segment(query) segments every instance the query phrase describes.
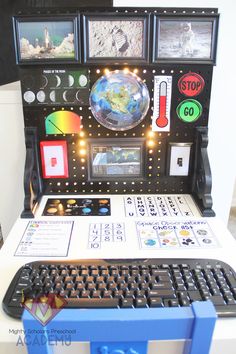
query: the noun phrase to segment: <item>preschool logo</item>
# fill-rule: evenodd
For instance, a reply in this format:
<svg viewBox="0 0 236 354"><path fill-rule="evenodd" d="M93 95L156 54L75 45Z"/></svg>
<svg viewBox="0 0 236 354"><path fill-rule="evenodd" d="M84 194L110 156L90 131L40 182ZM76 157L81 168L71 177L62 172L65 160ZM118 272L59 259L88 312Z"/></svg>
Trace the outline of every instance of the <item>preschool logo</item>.
<svg viewBox="0 0 236 354"><path fill-rule="evenodd" d="M31 298L26 298L25 300L23 296L22 301L22 305L26 310L30 312L30 314L44 326L50 322L59 312L66 304L67 303L65 299L61 297L54 294L48 294L47 296L45 295L37 297L33 299Z"/></svg>

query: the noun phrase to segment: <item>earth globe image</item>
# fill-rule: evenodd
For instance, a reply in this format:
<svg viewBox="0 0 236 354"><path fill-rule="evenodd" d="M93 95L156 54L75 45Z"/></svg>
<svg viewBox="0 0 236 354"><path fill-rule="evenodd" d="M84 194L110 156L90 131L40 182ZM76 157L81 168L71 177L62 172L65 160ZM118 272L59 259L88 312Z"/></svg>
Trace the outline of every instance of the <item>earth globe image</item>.
<svg viewBox="0 0 236 354"><path fill-rule="evenodd" d="M138 125L146 116L149 106L150 98L148 89L144 82L136 75L128 71L121 70L117 70L108 73L97 80L91 89L90 98L90 102L91 110L95 118L100 124L109 129L119 131L128 130Z"/></svg>

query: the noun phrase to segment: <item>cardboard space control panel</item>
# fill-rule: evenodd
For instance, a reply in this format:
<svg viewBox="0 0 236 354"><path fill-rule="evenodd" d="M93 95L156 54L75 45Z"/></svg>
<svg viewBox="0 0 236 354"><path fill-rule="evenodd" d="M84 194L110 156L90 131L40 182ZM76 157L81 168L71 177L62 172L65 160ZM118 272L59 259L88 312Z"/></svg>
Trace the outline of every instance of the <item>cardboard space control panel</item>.
<svg viewBox="0 0 236 354"><path fill-rule="evenodd" d="M35 200L43 195L77 195L81 196L98 194L131 196L121 202L125 204L126 213L136 216L163 215L187 216L193 214L181 195L193 194L196 200L201 199L198 181L205 180L199 174L209 170L201 157L201 142L206 139L198 139L198 134L207 134L212 75L216 57L218 18L217 9L147 8L110 8L108 12L102 8L93 9L70 10L66 13L41 10L30 15L22 13L14 18L16 56L20 74L27 146L32 146L34 157L33 168L29 157L27 162L34 171L34 182L27 181L29 194L33 185ZM88 201L77 207L69 202L69 208L61 202L59 212L53 201L49 200L44 215L89 215L95 212L102 216L109 214L109 207L97 201L91 209ZM165 197L147 199L147 195L163 195L180 195L179 199L175 197L171 200ZM146 195L140 200L134 195Z"/></svg>

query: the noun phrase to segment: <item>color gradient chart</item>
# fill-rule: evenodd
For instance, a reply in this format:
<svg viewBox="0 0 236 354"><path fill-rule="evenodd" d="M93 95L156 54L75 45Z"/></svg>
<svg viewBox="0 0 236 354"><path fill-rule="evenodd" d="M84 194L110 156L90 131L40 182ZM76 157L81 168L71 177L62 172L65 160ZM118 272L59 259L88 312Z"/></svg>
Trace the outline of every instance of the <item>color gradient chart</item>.
<svg viewBox="0 0 236 354"><path fill-rule="evenodd" d="M46 134L50 135L59 134L71 134L80 132L81 126L81 117L75 113L74 112L66 111L56 111L47 116L45 120L45 124Z"/></svg>

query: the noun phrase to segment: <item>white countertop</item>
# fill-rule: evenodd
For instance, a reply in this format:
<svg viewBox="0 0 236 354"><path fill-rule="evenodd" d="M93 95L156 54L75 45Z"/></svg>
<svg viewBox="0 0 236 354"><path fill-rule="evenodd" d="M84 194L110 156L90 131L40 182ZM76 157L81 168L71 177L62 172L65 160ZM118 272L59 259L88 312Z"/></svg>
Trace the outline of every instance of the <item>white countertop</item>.
<svg viewBox="0 0 236 354"><path fill-rule="evenodd" d="M52 222L70 220L74 221L70 245L67 257L49 257L49 259L54 259L72 260L74 259L117 258L201 258L218 259L224 261L236 270L236 242L229 232L220 220L216 218L202 218L198 216L192 216L191 218L177 217L160 218L146 217L126 217L124 212L123 205L119 207L118 196L111 197L111 216L78 216L74 217L70 216L64 217L56 216L41 216L46 200L42 200L41 205L33 220L37 222L44 221ZM207 223L211 230L217 243L212 247L207 247L201 246L188 248L184 247L146 249L140 246L139 238L137 232L137 222L141 221L146 224L156 222L163 222L163 225L189 221L198 224L203 221ZM15 224L4 245L0 252L0 267L1 277L0 300L1 302L12 278L20 266L31 261L38 260L48 259L48 257L29 257L15 256L15 252L22 237L26 231L29 223L33 219L17 219ZM221 354L219 353L235 354L236 340L236 317L234 318L222 318L218 319L215 327L212 346L210 354ZM89 248L89 236L90 224L99 224L101 223L105 224L118 223L124 223L126 234L125 242L117 242L101 243L100 249L93 249ZM1 307L0 312L0 354L6 353L6 348L10 348L13 354L16 343L17 335L13 333L10 329L19 330L23 329L21 321L13 319L5 314ZM16 353L25 353L25 347L17 347ZM172 354L171 349L168 353Z"/></svg>

